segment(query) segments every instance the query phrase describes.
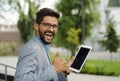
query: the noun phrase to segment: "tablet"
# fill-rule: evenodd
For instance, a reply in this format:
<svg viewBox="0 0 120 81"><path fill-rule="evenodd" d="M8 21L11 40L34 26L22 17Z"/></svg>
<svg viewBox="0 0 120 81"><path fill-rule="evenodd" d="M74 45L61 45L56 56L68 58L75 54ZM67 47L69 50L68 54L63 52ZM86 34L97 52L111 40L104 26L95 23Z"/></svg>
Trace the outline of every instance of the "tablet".
<svg viewBox="0 0 120 81"><path fill-rule="evenodd" d="M80 71L84 64L89 53L91 52L92 48L91 46L81 45L78 51L72 64L70 67L71 70L75 72L80 72Z"/></svg>

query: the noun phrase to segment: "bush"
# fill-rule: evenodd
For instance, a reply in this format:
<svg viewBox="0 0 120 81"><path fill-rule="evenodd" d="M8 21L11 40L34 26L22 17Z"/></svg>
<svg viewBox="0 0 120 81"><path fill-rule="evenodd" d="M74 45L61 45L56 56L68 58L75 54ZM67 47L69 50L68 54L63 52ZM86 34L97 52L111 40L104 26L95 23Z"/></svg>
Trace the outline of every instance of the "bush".
<svg viewBox="0 0 120 81"><path fill-rule="evenodd" d="M16 43L15 42L5 43L7 42L4 42L0 43L0 56L4 56L13 55L16 49Z"/></svg>

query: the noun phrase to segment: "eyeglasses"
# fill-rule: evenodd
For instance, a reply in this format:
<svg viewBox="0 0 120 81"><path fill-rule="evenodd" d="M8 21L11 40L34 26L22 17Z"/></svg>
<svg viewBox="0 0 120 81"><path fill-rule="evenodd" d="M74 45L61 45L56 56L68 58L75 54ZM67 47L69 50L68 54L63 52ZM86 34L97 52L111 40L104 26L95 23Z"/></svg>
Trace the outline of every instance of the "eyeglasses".
<svg viewBox="0 0 120 81"><path fill-rule="evenodd" d="M53 24L55 25L53 25L49 23L39 23L45 26L47 28L54 27L52 28L57 29L58 27L58 25Z"/></svg>

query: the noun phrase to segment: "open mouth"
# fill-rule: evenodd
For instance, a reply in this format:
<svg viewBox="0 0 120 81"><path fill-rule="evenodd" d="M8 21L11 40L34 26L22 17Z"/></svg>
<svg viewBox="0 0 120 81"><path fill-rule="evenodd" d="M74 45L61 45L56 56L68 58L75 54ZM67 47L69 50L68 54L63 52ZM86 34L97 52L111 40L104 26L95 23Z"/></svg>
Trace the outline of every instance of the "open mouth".
<svg viewBox="0 0 120 81"><path fill-rule="evenodd" d="M52 37L53 35L53 33L45 33L45 35Z"/></svg>
<svg viewBox="0 0 120 81"><path fill-rule="evenodd" d="M44 36L45 34L45 40L51 42L53 38L54 34L55 33L49 32L45 32Z"/></svg>

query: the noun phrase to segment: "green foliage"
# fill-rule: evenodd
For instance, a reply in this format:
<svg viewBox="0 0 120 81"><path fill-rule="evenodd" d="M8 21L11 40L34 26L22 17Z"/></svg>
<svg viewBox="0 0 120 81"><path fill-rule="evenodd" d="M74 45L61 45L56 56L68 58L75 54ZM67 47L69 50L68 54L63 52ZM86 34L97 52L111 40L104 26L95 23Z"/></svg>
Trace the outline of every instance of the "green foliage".
<svg viewBox="0 0 120 81"><path fill-rule="evenodd" d="M100 1L98 0L74 0L75 1L71 0L60 0L56 5L56 9L61 13L61 17L59 21L59 25L60 27L58 31L58 33L55 40L54 41L57 46L61 46L66 48L69 49L67 48L71 45L69 45L67 40L65 40L67 37L67 33L71 27L75 27L75 29L80 29L81 31L79 34L79 43L81 43L82 36L83 30L82 31L83 26L84 23L84 25L85 36L86 34L85 38L86 37L90 36L90 31L91 31L93 27L97 27L95 26L100 23L100 16L97 5L98 5ZM85 1L84 4L84 9L83 6L82 4L84 3L81 1ZM83 24L83 20L84 22Z"/></svg>
<svg viewBox="0 0 120 81"><path fill-rule="evenodd" d="M11 0L9 0L9 2L15 9L19 14L19 19L17 25L21 35L21 37L24 43L28 41L31 37L33 35L34 29L33 27L35 19L35 15L38 10L38 9L40 6L41 5L37 3L40 3L40 0L32 1L34 0L24 0L23 3L24 1L24 5L19 2L21 1L15 0L17 1ZM28 9L28 13L27 11Z"/></svg>
<svg viewBox="0 0 120 81"><path fill-rule="evenodd" d="M68 27L73 27L82 29L82 20L84 17L85 27L86 32L85 30L86 37L87 36L91 35L90 34L90 31L94 26L95 25L99 23L100 22L99 17L99 12L97 8L98 3L99 5L99 0L86 0L84 3L84 11L82 8L82 4L83 4L82 0L73 0L75 1L71 0L60 0L60 1L56 6L57 10L62 14L62 18L61 16L62 22L60 19L60 27L64 29L65 26L68 30L70 28ZM66 31L65 29L64 31Z"/></svg>
<svg viewBox="0 0 120 81"><path fill-rule="evenodd" d="M14 42L9 43L1 42L0 45L0 56L3 56L14 55L14 54L16 50L16 43Z"/></svg>
<svg viewBox="0 0 120 81"><path fill-rule="evenodd" d="M73 44L78 45L79 43L79 37L80 29L77 30L73 28L72 29L71 27L67 33L68 37L66 39L68 42ZM74 40L74 41L73 42L73 40Z"/></svg>
<svg viewBox="0 0 120 81"><path fill-rule="evenodd" d="M61 17L59 20L60 24L59 22L59 27L56 38L55 37L54 41L57 46L61 46L66 48L70 46L67 44L67 40L62 40L65 39L66 39L67 35L67 33L66 32L70 29L67 27L74 27L74 23L72 22L73 21L68 18L70 17Z"/></svg>
<svg viewBox="0 0 120 81"><path fill-rule="evenodd" d="M79 33L82 31L80 29L70 28L67 32L67 38L66 39L67 41L71 46L70 45L68 49L70 49L73 57L75 54L75 50L78 46L80 41L79 40Z"/></svg>
<svg viewBox="0 0 120 81"><path fill-rule="evenodd" d="M119 71L120 65L120 61L112 61L112 65L111 66L111 61L107 60L87 60L84 67L82 68L81 73L86 73L100 75L114 76L119 76L120 74L120 69Z"/></svg>
<svg viewBox="0 0 120 81"><path fill-rule="evenodd" d="M119 38L116 33L115 28L114 30L115 24L115 20L114 22L112 18L111 18L108 23L106 29L105 39L103 40L101 40L102 45L107 49L105 50L109 50L111 52L117 52L117 48L118 49L120 44L119 41L120 41Z"/></svg>

